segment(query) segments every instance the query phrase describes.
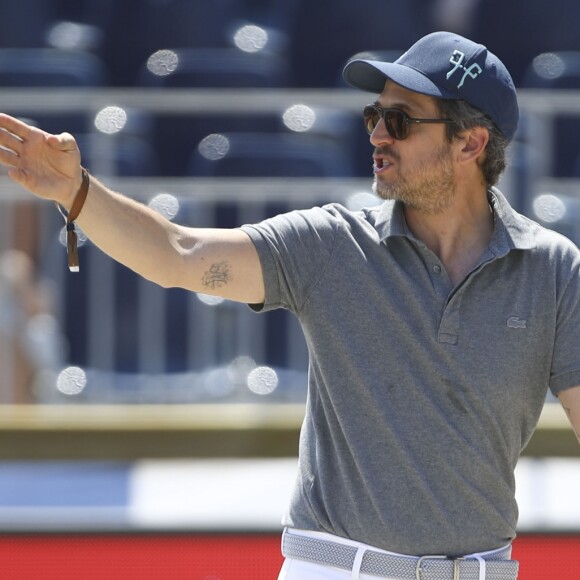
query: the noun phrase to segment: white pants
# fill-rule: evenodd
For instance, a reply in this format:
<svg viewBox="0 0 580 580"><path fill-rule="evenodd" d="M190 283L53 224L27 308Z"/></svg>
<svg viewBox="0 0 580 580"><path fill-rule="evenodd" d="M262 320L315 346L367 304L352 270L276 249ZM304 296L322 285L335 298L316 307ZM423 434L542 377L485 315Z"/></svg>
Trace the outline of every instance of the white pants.
<svg viewBox="0 0 580 580"><path fill-rule="evenodd" d="M282 567L278 580L350 580L354 578L361 580L377 580L377 576L372 576L365 574L360 574L354 577L352 572L332 567L320 565L295 559L286 559ZM387 578L384 580L395 580L397 579Z"/></svg>
<svg viewBox="0 0 580 580"><path fill-rule="evenodd" d="M365 550L371 550L377 552L392 554L401 557L408 557L416 561L415 557L385 551L370 545L346 539L327 533L290 529L283 532L304 536L321 539L358 548L352 572L350 571L290 558L286 558L277 580L377 580L376 576L360 573L360 567ZM489 555L497 550L487 552L469 556L479 559L485 555ZM381 580L398 580L391 578L384 578Z"/></svg>

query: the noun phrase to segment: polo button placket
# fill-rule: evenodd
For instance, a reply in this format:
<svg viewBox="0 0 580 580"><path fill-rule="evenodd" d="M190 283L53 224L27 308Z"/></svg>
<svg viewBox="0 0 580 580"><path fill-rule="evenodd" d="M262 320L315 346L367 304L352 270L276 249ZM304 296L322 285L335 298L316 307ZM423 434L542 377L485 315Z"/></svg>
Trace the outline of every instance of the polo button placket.
<svg viewBox="0 0 580 580"><path fill-rule="evenodd" d="M434 288L440 300L444 305L447 301L449 296L453 290L453 285L443 266L439 264L435 264L430 267L432 273L430 277Z"/></svg>
<svg viewBox="0 0 580 580"><path fill-rule="evenodd" d="M453 288L444 268L438 261L438 259L433 252L426 247L426 245L419 241L415 241L416 246L423 258L425 268L429 272L429 276L433 285L434 290L441 301L445 301L449 295Z"/></svg>
<svg viewBox="0 0 580 580"><path fill-rule="evenodd" d="M425 268L430 273L430 277L434 289L443 307L437 335L437 341L442 344L455 345L459 344L460 313L462 294L463 296L465 280L453 293L453 286L444 268L439 262L436 256L421 241L416 241L416 246L423 257Z"/></svg>

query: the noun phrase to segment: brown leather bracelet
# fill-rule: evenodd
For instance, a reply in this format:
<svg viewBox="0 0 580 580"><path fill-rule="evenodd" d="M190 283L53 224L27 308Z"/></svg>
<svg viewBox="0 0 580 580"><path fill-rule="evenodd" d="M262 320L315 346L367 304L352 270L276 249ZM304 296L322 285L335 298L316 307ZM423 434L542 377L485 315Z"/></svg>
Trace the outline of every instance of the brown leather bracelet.
<svg viewBox="0 0 580 580"><path fill-rule="evenodd" d="M77 219L83 207L86 200L90 184L90 177L88 171L83 167L81 167L81 172L82 180L81 185L74 199L70 210L68 213L68 221L73 222Z"/></svg>
<svg viewBox="0 0 580 580"><path fill-rule="evenodd" d="M71 272L79 272L78 245L78 240L75 228L75 221L78 217L83 207L87 197L90 185L90 175L84 167L81 167L82 183L73 201L70 211L66 212L58 203L57 206L65 219L67 235L67 249L68 267Z"/></svg>

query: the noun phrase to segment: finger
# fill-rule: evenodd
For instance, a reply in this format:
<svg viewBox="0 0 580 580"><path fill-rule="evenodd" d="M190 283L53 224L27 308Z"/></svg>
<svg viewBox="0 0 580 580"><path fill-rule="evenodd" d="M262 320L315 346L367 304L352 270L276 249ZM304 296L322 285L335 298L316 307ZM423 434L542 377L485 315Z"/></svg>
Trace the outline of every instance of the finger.
<svg viewBox="0 0 580 580"><path fill-rule="evenodd" d="M0 129L0 146L7 149L19 154L22 150L23 140L5 129Z"/></svg>
<svg viewBox="0 0 580 580"><path fill-rule="evenodd" d="M0 163L4 165L14 166L18 164L20 160L19 155L12 150L0 144Z"/></svg>
<svg viewBox="0 0 580 580"><path fill-rule="evenodd" d="M17 136L24 140L29 133L30 133L31 127L25 123L15 118L0 112L0 127Z"/></svg>

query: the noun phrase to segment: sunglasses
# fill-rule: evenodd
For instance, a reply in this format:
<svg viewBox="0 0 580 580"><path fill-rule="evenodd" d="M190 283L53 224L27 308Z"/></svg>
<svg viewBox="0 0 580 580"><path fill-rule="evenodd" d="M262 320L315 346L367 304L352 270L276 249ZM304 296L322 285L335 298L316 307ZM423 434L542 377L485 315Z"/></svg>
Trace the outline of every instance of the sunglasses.
<svg viewBox="0 0 580 580"><path fill-rule="evenodd" d="M411 123L452 123L453 121L449 119L439 118L434 119L414 118L410 117L407 113L401 110L392 108L383 108L376 105L368 105L364 107L363 114L365 127L368 133L372 134L380 119L383 119L389 135L396 140L405 140L409 135Z"/></svg>

